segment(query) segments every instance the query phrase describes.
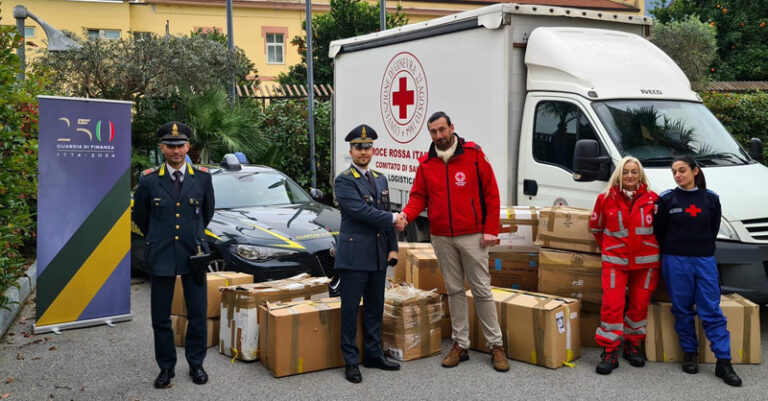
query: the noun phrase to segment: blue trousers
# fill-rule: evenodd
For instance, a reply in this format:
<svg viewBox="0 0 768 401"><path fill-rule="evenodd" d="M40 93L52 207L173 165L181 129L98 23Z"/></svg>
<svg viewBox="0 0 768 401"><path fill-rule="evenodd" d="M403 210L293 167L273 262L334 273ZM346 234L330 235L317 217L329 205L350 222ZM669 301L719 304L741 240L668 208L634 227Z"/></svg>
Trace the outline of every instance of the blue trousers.
<svg viewBox="0 0 768 401"><path fill-rule="evenodd" d="M175 285L176 277L151 276L151 317L154 336L155 354L156 362L161 369L173 369L177 363L177 358L170 316ZM207 328L207 284L197 285L190 274L181 275L187 312L188 325L186 333L185 354L189 366L201 366L206 356Z"/></svg>
<svg viewBox="0 0 768 401"><path fill-rule="evenodd" d="M381 331L384 303L384 294L387 270L369 271L341 270L337 270L340 277L341 317L341 349L346 365L358 364L360 352L357 346L357 328L360 300L363 299L363 311L362 316L364 357L368 359L374 359L382 356L382 346Z"/></svg>
<svg viewBox="0 0 768 401"><path fill-rule="evenodd" d="M664 254L662 258L663 277L670 297L672 301L672 312L675 317L675 328L679 337L681 346L684 352L697 352L698 348L695 325L695 315L698 314L703 326L705 333L711 344L710 348L718 359L731 359L729 333L726 326L726 320L719 305L721 296L718 272L714 256L706 257L699 257L668 255Z"/></svg>

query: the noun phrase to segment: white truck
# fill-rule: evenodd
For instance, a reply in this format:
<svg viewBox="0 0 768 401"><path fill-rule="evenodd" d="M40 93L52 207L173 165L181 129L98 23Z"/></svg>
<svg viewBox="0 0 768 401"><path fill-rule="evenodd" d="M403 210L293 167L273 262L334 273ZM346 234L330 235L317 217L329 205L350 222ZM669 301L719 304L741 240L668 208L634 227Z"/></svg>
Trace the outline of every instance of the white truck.
<svg viewBox="0 0 768 401"><path fill-rule="evenodd" d="M649 41L651 21L646 18L590 10L511 4L500 4L372 34L331 42L330 55L334 60L334 80L332 150L334 174L348 168L350 160L345 134L362 122L378 130L372 167L387 175L394 208L406 205L418 162L432 143L425 122L434 111L443 111L450 115L459 135L482 146L494 169L503 205L567 205L591 209L598 193L603 190L614 166L625 154L640 158L656 193L675 186L669 166L677 154L689 154L704 166L708 187L720 195L723 218L716 252L724 291L735 291L759 303L768 303L768 205L768 168L761 164L762 144L755 139L748 154L708 110L677 65ZM408 234L413 239L424 239L425 222L420 222L418 232Z"/></svg>

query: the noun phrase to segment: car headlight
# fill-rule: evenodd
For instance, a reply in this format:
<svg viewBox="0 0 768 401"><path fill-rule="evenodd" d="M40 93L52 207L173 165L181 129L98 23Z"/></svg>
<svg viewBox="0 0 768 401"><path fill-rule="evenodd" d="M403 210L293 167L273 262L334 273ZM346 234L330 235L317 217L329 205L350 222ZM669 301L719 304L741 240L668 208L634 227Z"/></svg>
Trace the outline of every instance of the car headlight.
<svg viewBox="0 0 768 401"><path fill-rule="evenodd" d="M297 250L274 248L242 244L233 244L231 247L234 252L241 257L253 261L261 262L274 259L280 257L294 254L298 252Z"/></svg>
<svg viewBox="0 0 768 401"><path fill-rule="evenodd" d="M725 218L721 218L721 222L718 234L717 235L717 239L734 240L739 240L739 239L735 231L729 222Z"/></svg>

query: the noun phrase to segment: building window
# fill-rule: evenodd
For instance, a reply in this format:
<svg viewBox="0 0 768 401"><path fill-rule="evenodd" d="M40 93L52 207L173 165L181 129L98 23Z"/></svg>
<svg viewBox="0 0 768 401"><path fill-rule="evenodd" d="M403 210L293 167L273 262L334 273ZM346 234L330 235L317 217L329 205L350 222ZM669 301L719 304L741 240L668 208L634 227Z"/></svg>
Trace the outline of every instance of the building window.
<svg viewBox="0 0 768 401"><path fill-rule="evenodd" d="M35 27L25 27L25 31L24 34L25 38L34 38L35 36Z"/></svg>
<svg viewBox="0 0 768 401"><path fill-rule="evenodd" d="M120 30L98 29L88 29L88 39L120 39L121 35L120 34Z"/></svg>
<svg viewBox="0 0 768 401"><path fill-rule="evenodd" d="M272 64L284 64L284 35L281 33L266 33L267 63Z"/></svg>
<svg viewBox="0 0 768 401"><path fill-rule="evenodd" d="M572 103L556 101L542 101L536 107L533 141L533 154L536 161L559 166L571 172L576 141L580 139L593 139L599 141L595 132L587 118L577 105Z"/></svg>

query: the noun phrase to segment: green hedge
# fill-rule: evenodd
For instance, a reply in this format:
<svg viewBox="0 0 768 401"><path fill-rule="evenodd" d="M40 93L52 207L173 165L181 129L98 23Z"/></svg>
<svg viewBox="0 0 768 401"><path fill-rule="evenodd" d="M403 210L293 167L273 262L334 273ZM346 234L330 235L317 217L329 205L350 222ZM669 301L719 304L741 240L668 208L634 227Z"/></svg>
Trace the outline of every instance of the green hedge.
<svg viewBox="0 0 768 401"><path fill-rule="evenodd" d="M35 95L42 93L46 77L33 71L27 73L25 82L18 83L15 76L20 70L20 58L14 53L20 42L20 37L14 27L0 27L0 295L10 286L18 286L18 281L35 256L36 226L38 107ZM9 301L5 296L0 296L0 308L8 308Z"/></svg>
<svg viewBox="0 0 768 401"><path fill-rule="evenodd" d="M736 139L748 150L750 139L754 137L761 139L763 143L764 158L763 163L768 163L768 93L760 92L741 94L713 92L709 91L701 94L704 103Z"/></svg>

